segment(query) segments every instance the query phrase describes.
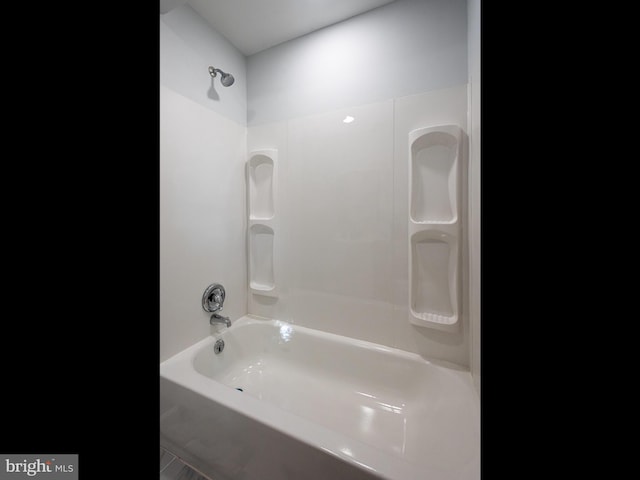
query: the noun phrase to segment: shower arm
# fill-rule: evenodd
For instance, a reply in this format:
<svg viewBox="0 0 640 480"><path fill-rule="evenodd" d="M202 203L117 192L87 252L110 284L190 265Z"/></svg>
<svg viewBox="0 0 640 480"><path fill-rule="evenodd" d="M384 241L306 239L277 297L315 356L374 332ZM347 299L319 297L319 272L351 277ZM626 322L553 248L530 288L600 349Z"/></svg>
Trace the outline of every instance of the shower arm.
<svg viewBox="0 0 640 480"><path fill-rule="evenodd" d="M209 68L209 72L211 76L215 78L216 77L218 72L221 74L222 74L226 73L221 70L210 66Z"/></svg>

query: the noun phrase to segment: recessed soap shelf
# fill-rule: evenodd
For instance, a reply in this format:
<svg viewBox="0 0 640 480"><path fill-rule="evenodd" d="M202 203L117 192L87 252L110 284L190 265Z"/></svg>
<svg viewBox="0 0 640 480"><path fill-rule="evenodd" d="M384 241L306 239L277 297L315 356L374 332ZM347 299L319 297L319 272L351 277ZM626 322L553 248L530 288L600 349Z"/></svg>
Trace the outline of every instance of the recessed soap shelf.
<svg viewBox="0 0 640 480"><path fill-rule="evenodd" d="M275 293L274 266L274 230L268 226L260 224L253 224L249 229L249 233L251 249L250 262L250 288L254 293L267 294L271 295Z"/></svg>
<svg viewBox="0 0 640 480"><path fill-rule="evenodd" d="M457 125L441 125L414 130L409 133L409 283L409 319L412 324L453 332L458 331L461 293L460 280L460 240L462 232L459 213L463 146L463 132Z"/></svg>
<svg viewBox="0 0 640 480"><path fill-rule="evenodd" d="M413 234L410 241L411 245L412 266L411 291L410 295L411 301L410 310L413 317L422 321L426 321L446 326L456 324L458 317L457 310L458 284L457 266L458 250L457 237L435 230L424 230Z"/></svg>
<svg viewBox="0 0 640 480"><path fill-rule="evenodd" d="M273 150L263 150L252 153L248 162L249 215L252 220L265 220L272 219L275 213L274 208L274 199L276 178L275 173L275 163L277 155L277 151Z"/></svg>

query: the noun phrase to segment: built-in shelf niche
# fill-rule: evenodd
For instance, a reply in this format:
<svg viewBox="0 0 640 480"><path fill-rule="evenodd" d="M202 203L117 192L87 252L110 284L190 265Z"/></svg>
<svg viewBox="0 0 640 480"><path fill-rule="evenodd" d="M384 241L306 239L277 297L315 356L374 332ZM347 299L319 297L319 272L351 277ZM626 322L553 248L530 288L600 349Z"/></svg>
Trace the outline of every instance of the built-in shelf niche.
<svg viewBox="0 0 640 480"><path fill-rule="evenodd" d="M460 251L459 246L462 233L459 217L462 160L463 148L463 132L457 125L440 125L417 129L409 133L409 263L409 319L412 324L453 332L458 331L461 293L460 276Z"/></svg>
<svg viewBox="0 0 640 480"><path fill-rule="evenodd" d="M277 297L276 278L274 271L274 261L275 243L277 228L277 216L276 212L278 151L274 149L264 149L250 152L247 162L246 180L247 184L248 217L249 277L249 290L252 294Z"/></svg>
<svg viewBox="0 0 640 480"><path fill-rule="evenodd" d="M418 319L446 326L455 324L457 320L457 302L458 290L457 261L458 253L457 238L441 232L428 230L416 233L411 238L411 254L412 258L410 303L412 316Z"/></svg>
<svg viewBox="0 0 640 480"><path fill-rule="evenodd" d="M273 150L269 151L254 152L249 160L248 165L249 199L250 210L249 214L251 219L270 219L274 217L275 171L275 159L277 152Z"/></svg>
<svg viewBox="0 0 640 480"><path fill-rule="evenodd" d="M266 225L255 224L250 227L249 231L251 248L250 257L250 286L251 290L262 294L271 293L275 291L274 266L274 230Z"/></svg>
<svg viewBox="0 0 640 480"><path fill-rule="evenodd" d="M412 221L418 223L454 223L457 219L457 164L459 145L459 136L446 131L427 129L422 129L427 131L416 137L411 146L411 198L410 213Z"/></svg>

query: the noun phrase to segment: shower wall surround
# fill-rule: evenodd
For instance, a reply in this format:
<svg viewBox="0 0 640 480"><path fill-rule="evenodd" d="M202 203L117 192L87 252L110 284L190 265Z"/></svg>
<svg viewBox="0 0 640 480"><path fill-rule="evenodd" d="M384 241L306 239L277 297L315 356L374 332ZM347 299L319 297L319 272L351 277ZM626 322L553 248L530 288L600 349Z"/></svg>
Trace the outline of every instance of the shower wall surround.
<svg viewBox="0 0 640 480"><path fill-rule="evenodd" d="M414 325L409 322L408 243L409 148L407 140L409 132L421 128L445 124L465 126L467 121L467 87L456 87L267 124L248 127L247 151L277 149L279 166L277 203L280 207L279 234L274 248L283 254L276 254L273 268L279 272L277 299L249 292L248 312L330 332L399 348L465 366L469 365L468 340L469 332L466 295L461 294L459 328L452 332L444 332ZM466 290L467 272L462 267L461 289ZM465 207L460 206L460 222L466 221ZM466 247L464 236L459 239L462 250ZM464 266L466 254L459 257Z"/></svg>
<svg viewBox="0 0 640 480"><path fill-rule="evenodd" d="M161 361L209 334L212 328L200 306L201 291L212 281L223 283L228 293L224 314L234 319L249 312L373 342L469 366L468 246L464 235L461 239L461 295L459 330L447 333L409 323L408 167L410 154L406 135L413 130L444 124L460 125L467 132L467 9L466 0L398 0L394 3L245 58L186 4L161 16L160 42L161 78ZM264 158L256 160L253 178L258 209L250 213L250 163L253 153L275 150L273 166ZM237 83L227 89L212 83L206 68L212 64L234 74ZM467 225L466 208L460 208L462 225Z"/></svg>
<svg viewBox="0 0 640 480"><path fill-rule="evenodd" d="M245 242L246 219L245 215L244 166L246 154L246 61L242 54L217 33L189 5L182 5L160 16L160 295L160 361L164 360L211 333L208 316L201 307L201 297L206 287L213 282L223 283L227 293L223 314L234 319L247 313L247 284ZM208 67L214 61L216 66L232 72L237 77L233 87L225 88L209 76Z"/></svg>
<svg viewBox="0 0 640 480"><path fill-rule="evenodd" d="M215 282L223 284L227 292L223 315L238 318L246 313L247 289L245 234L244 170L246 127L236 123L162 85L160 92L160 346L161 361L212 333L208 314L201 308L201 298L206 286Z"/></svg>
<svg viewBox="0 0 640 480"><path fill-rule="evenodd" d="M248 88L248 151L269 148L278 149L280 214L279 231L274 240L274 270L277 274L278 298L249 294L248 312L295 322L315 328L375 342L469 366L468 267L466 236L460 238L460 317L454 333L413 325L409 321L408 175L409 156L407 136L412 130L444 124L459 125L467 134L467 0L397 0L389 4L248 57L247 62ZM468 226L467 208L461 208L460 226ZM347 116L355 117L352 123L343 123Z"/></svg>

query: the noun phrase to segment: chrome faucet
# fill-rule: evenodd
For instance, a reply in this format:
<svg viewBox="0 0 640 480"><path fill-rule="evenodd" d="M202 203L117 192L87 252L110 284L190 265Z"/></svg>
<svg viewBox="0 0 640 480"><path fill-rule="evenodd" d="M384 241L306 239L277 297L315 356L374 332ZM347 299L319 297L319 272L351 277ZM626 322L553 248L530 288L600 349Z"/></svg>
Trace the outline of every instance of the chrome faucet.
<svg viewBox="0 0 640 480"><path fill-rule="evenodd" d="M231 323L228 317L225 317L217 313L219 311L223 309L223 304L226 296L224 287L219 284L212 284L208 286L203 295L202 302L202 307L206 312L213 313L210 318L210 325L224 323L227 327L231 327Z"/></svg>
<svg viewBox="0 0 640 480"><path fill-rule="evenodd" d="M210 318L210 323L211 325L223 323L227 326L225 327L229 327L231 326L231 322L228 317L225 317L217 313L213 313Z"/></svg>

